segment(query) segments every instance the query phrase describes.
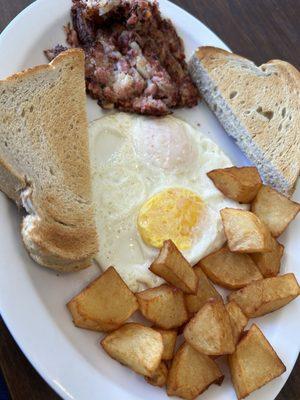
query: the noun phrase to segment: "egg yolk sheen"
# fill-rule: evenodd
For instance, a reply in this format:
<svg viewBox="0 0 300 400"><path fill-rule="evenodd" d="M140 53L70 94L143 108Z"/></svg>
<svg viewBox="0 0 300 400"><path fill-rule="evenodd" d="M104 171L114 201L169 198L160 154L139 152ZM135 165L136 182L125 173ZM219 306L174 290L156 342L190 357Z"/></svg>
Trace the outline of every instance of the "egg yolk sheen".
<svg viewBox="0 0 300 400"><path fill-rule="evenodd" d="M171 188L156 194L144 203L140 210L137 221L138 229L145 243L156 248L161 248L165 240L171 239L180 250L187 250L191 248L195 236L195 232L204 209L204 203L198 195L191 191L183 188Z"/></svg>

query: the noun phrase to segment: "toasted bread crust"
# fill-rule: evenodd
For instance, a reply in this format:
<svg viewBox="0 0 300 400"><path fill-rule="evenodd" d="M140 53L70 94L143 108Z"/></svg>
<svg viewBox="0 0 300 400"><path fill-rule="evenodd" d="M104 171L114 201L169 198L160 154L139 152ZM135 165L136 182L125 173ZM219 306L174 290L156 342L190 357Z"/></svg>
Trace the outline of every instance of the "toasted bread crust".
<svg viewBox="0 0 300 400"><path fill-rule="evenodd" d="M259 67L249 60L245 58L221 49L210 47L201 47L195 53L190 63L190 71L206 101L213 110L229 135L236 139L237 143L259 170L260 174L265 182L284 194L291 195L300 171L300 138L298 132L300 121L299 95L300 91L300 72L289 63L279 60L271 60Z"/></svg>
<svg viewBox="0 0 300 400"><path fill-rule="evenodd" d="M71 56L75 58L79 64L84 61L84 52L77 48L71 48L66 51L61 53L54 59L48 64L43 64L28 68L23 70L24 71L17 72L5 78L0 81L0 85L9 82L19 82L20 79L27 78L32 76L35 77L37 73L42 72L48 72L52 69L54 69L61 64L63 60L70 60Z"/></svg>
<svg viewBox="0 0 300 400"><path fill-rule="evenodd" d="M0 110L3 114L3 118L0 122L0 189L18 204L23 205L29 213L22 222L21 229L23 241L31 257L40 264L59 271L71 271L88 267L98 250L98 240L92 203L88 135L84 73L84 52L78 49L71 49L61 54L48 65L37 66L18 73L0 81L0 95L1 101Z"/></svg>
<svg viewBox="0 0 300 400"><path fill-rule="evenodd" d="M5 161L0 159L0 185L1 191L3 191L8 197L19 205L20 199L20 192L26 188L26 182L25 177L18 174L12 170L11 166L6 163Z"/></svg>

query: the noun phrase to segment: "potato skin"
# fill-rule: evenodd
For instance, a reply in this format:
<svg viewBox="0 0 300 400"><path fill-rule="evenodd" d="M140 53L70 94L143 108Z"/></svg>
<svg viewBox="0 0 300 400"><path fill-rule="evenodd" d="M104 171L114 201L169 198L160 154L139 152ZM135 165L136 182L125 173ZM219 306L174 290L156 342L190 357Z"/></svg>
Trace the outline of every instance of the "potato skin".
<svg viewBox="0 0 300 400"><path fill-rule="evenodd" d="M260 189L256 197L251 206L251 211L259 217L266 225L274 237L281 235L290 223L296 216L300 210L300 204L291 200L271 187L263 185Z"/></svg>
<svg viewBox="0 0 300 400"><path fill-rule="evenodd" d="M136 297L130 290L117 272L113 267L109 267L105 272L93 281L84 289L67 303L67 307L72 316L75 326L86 329L105 332L110 331L119 327L138 309L138 303Z"/></svg>
<svg viewBox="0 0 300 400"><path fill-rule="evenodd" d="M184 329L184 339L196 350L206 355L216 356L233 353L235 348L235 343L230 318L222 300L210 299L187 324Z"/></svg>
<svg viewBox="0 0 300 400"><path fill-rule="evenodd" d="M166 385L168 373L168 369L165 363L162 361L157 369L152 375L151 377L145 377L145 380L150 384L154 386L162 387Z"/></svg>
<svg viewBox="0 0 300 400"><path fill-rule="evenodd" d="M265 224L253 213L249 211L231 208L223 208L220 212L229 249L233 252L246 253L266 252L271 251L271 235Z"/></svg>
<svg viewBox="0 0 300 400"><path fill-rule="evenodd" d="M188 400L192 400L202 393L213 383L221 384L224 377L217 364L209 357L194 350L190 345L185 342L178 349L173 360L169 373L167 383L167 394L170 396L177 396Z"/></svg>
<svg viewBox="0 0 300 400"><path fill-rule="evenodd" d="M239 289L256 280L262 279L263 276L250 255L243 253L231 252L226 246L210 254L200 261L199 264L204 272L212 282L228 289L234 290Z"/></svg>
<svg viewBox="0 0 300 400"><path fill-rule="evenodd" d="M277 276L280 270L281 262L284 250L284 246L278 242L275 238L272 237L271 244L272 248L270 252L262 253L255 253L249 254L259 269L262 274L265 278L269 277L273 277Z"/></svg>
<svg viewBox="0 0 300 400"><path fill-rule="evenodd" d="M162 360L168 361L172 359L174 354L175 347L177 336L177 331L175 330L168 330L157 328L153 326L152 328L161 334L162 336L164 348L162 356Z"/></svg>
<svg viewBox="0 0 300 400"><path fill-rule="evenodd" d="M149 268L151 272L159 276L172 285L180 289L185 293L189 293L194 294L197 290L198 278L193 269L186 259L183 256L174 243L170 240L166 240L158 256L154 261Z"/></svg>
<svg viewBox="0 0 300 400"><path fill-rule="evenodd" d="M257 194L262 184L260 176L256 167L228 167L230 168L216 169L211 171L207 173L208 177L212 180L214 184L225 196L238 202L246 204L251 203Z"/></svg>
<svg viewBox="0 0 300 400"><path fill-rule="evenodd" d="M286 371L286 368L274 350L257 325L253 324L249 331L247 331L237 345L236 350L233 354L228 356L231 377L236 393L239 400L244 398L267 383L279 376Z"/></svg>
<svg viewBox="0 0 300 400"><path fill-rule="evenodd" d="M144 317L160 328L165 329L173 329L179 327L187 321L189 317L184 300L184 295L182 291L176 288L173 288L165 284L155 288L145 290L136 294L137 299L139 304L139 308Z"/></svg>
<svg viewBox="0 0 300 400"><path fill-rule="evenodd" d="M220 299L222 298L214 286L209 280L203 271L199 262L197 265L193 267L195 272L198 277L198 286L196 294L192 295L191 294L185 295L185 301L189 314L192 315L200 310L208 300L212 298Z"/></svg>
<svg viewBox="0 0 300 400"><path fill-rule="evenodd" d="M274 311L284 306L297 297L300 293L300 288L294 274L290 273L272 278L267 278L253 282L247 286L237 291L231 293L228 297L229 301L235 301L242 310L245 315L249 318L258 317Z"/></svg>
<svg viewBox="0 0 300 400"><path fill-rule="evenodd" d="M248 319L244 314L240 308L234 301L231 301L225 305L225 307L229 315L232 328L232 331L234 339L235 345L237 344L242 334L244 329L248 323Z"/></svg>
<svg viewBox="0 0 300 400"><path fill-rule="evenodd" d="M127 323L120 328L107 335L100 343L109 356L132 369L132 370L141 375L151 377L158 367L161 361L161 357L163 352L163 344L161 334L151 328L135 323Z"/></svg>

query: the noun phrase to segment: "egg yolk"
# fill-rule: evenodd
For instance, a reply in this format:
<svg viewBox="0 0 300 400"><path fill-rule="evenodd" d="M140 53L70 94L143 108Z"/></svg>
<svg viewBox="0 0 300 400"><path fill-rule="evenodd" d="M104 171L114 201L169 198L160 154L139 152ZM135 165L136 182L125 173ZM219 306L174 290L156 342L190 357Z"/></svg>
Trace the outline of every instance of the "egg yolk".
<svg viewBox="0 0 300 400"><path fill-rule="evenodd" d="M171 188L156 194L144 203L140 210L137 221L138 229L145 243L156 248L161 248L165 240L171 239L180 250L186 250L191 248L195 234L195 229L198 225L204 208L204 204L200 197L192 191L182 188Z"/></svg>

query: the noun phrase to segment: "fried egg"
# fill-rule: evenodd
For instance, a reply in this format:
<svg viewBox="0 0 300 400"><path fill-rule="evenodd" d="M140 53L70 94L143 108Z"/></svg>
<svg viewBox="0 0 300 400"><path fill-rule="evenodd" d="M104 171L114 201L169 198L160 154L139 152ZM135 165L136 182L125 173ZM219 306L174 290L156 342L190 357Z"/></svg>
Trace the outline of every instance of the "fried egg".
<svg viewBox="0 0 300 400"><path fill-rule="evenodd" d="M240 204L223 196L205 173L213 169L232 166L230 159L220 150L216 144L206 137L197 129L180 119L170 116L155 118L120 113L107 116L90 123L90 149L92 168L93 197L96 209L96 217L100 243L100 250L96 259L103 271L113 264L130 289L135 291L161 284L163 280L151 272L148 268L159 252L164 240L171 239L192 265L211 252L220 248L226 241L219 211L225 207L242 208Z"/></svg>

